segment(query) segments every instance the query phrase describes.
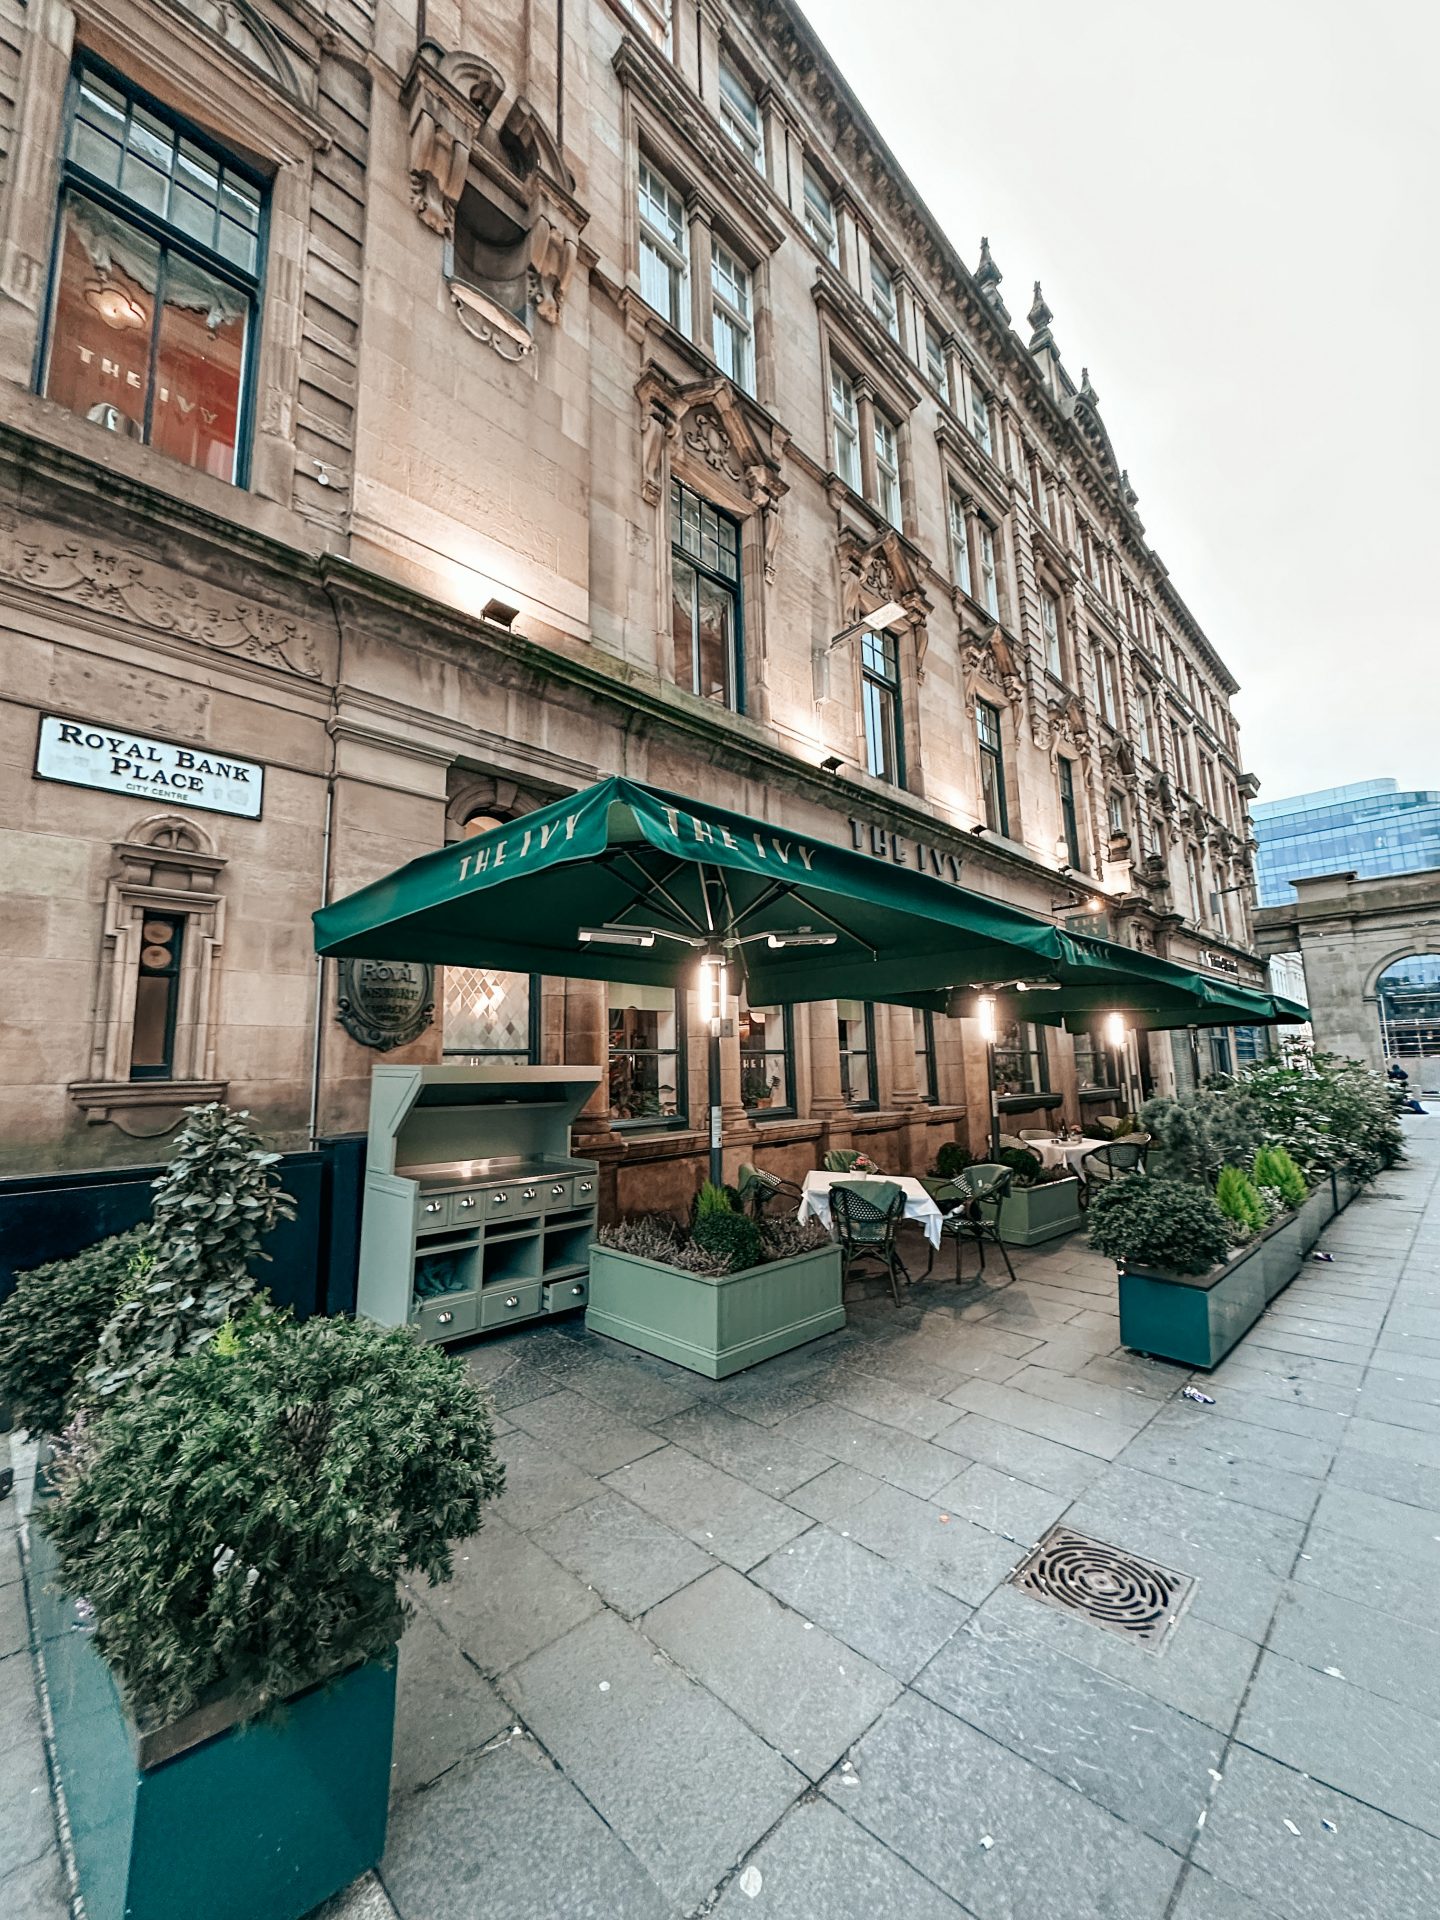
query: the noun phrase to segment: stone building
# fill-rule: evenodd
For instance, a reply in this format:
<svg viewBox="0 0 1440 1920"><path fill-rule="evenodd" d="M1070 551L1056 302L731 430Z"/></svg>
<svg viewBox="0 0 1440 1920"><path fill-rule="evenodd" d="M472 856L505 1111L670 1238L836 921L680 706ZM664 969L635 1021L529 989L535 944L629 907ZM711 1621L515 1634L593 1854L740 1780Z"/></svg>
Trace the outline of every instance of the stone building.
<svg viewBox="0 0 1440 1920"><path fill-rule="evenodd" d="M583 1128L621 1206L687 1197L703 1156L692 998L452 968L418 1037L383 1057L365 1042L415 1030L432 995L420 969L343 980L312 957L310 911L417 854L617 771L888 857L922 842L961 884L1258 985L1244 905L1250 853L1230 675L1149 546L1088 375L1068 372L1039 286L1017 325L987 242L968 267L921 202L803 17L783 0L625 0L400 0L0 0L0 842L6 994L0 1172L152 1163L185 1103L217 1095L246 1108L288 1149L360 1130L376 1058L565 1058L609 1067ZM795 1010L736 1008L725 1054L728 1152L793 1172L835 1142L920 1168L941 1138L985 1134L984 1055L964 1022L834 1002ZM1001 1085L1077 1114L1113 1080L1102 1046L1027 1028L1002 1037ZM1161 1086L1195 1069L1191 1042L1156 1036L1144 1066Z"/></svg>

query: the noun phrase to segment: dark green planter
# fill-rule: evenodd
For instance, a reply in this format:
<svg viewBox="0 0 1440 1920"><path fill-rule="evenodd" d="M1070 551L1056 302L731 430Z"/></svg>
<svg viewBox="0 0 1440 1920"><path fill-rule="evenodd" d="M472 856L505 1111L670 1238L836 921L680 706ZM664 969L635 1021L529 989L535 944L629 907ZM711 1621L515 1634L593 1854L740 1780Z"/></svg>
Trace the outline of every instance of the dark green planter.
<svg viewBox="0 0 1440 1920"><path fill-rule="evenodd" d="M1076 1177L1027 1187L1013 1187L1000 1205L999 1228L1001 1239L1010 1245L1033 1246L1062 1236L1078 1229L1083 1222L1079 1203L1080 1183Z"/></svg>
<svg viewBox="0 0 1440 1920"><path fill-rule="evenodd" d="M694 1274L657 1262L592 1244L586 1328L671 1361L712 1379L722 1378L844 1326L840 1247L827 1246L716 1278Z"/></svg>
<svg viewBox="0 0 1440 1920"><path fill-rule="evenodd" d="M48 1688L57 1769L65 1797L79 1882L88 1920L294 1920L379 1862L385 1843L395 1696L395 1661L371 1662L292 1698L274 1713L241 1727L227 1726L224 1706L204 1710L176 1726L141 1736L126 1712L110 1670L77 1623L76 1602L51 1590L54 1554L38 1525L32 1528L25 1575Z"/></svg>

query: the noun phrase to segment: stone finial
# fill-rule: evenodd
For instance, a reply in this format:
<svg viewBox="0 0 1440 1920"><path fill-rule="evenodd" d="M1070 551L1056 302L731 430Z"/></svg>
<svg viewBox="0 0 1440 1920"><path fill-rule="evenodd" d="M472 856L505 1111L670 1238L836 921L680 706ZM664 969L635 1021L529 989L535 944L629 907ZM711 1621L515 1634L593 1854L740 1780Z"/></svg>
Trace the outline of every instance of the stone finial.
<svg viewBox="0 0 1440 1920"><path fill-rule="evenodd" d="M1039 280L1034 283L1034 295L1027 319L1032 328L1029 350L1034 353L1048 350L1058 358L1059 350L1051 329L1053 314L1044 299Z"/></svg>
<svg viewBox="0 0 1440 1920"><path fill-rule="evenodd" d="M980 255L974 277L981 296L1004 325L1009 323L1010 315L999 290L1003 276L990 251L988 237L982 236Z"/></svg>
<svg viewBox="0 0 1440 1920"><path fill-rule="evenodd" d="M1122 470L1120 480L1120 488L1122 497L1127 505L1133 508L1138 504L1138 495L1131 482L1127 470Z"/></svg>
<svg viewBox="0 0 1440 1920"><path fill-rule="evenodd" d="M1099 397L1091 382L1087 366L1082 368L1082 377L1080 389L1080 397L1086 401L1092 409L1098 409Z"/></svg>

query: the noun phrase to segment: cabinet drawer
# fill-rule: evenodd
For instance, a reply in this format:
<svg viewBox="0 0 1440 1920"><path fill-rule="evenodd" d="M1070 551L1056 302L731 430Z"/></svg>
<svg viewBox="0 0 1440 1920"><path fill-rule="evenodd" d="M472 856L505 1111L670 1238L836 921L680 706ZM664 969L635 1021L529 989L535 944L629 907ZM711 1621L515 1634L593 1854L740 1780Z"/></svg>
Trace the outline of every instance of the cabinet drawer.
<svg viewBox="0 0 1440 1920"><path fill-rule="evenodd" d="M474 1189L454 1193L450 1198L450 1225L455 1226L466 1226L475 1224L482 1218L484 1197L483 1193Z"/></svg>
<svg viewBox="0 0 1440 1920"><path fill-rule="evenodd" d="M439 1297L421 1303L413 1313L412 1320L427 1340L437 1341L450 1340L475 1331L477 1327L478 1307L476 1296L470 1293Z"/></svg>
<svg viewBox="0 0 1440 1920"><path fill-rule="evenodd" d="M537 1282L509 1288L499 1285L484 1289L480 1297L480 1327L485 1330L533 1316L542 1311L542 1285Z"/></svg>
<svg viewBox="0 0 1440 1920"><path fill-rule="evenodd" d="M513 1218L518 1209L520 1186L508 1184L479 1190L480 1211L483 1217L488 1220Z"/></svg>
<svg viewBox="0 0 1440 1920"><path fill-rule="evenodd" d="M573 1190L572 1197L574 1206L591 1205L596 1199L597 1191L597 1179L591 1175L578 1175L573 1177L572 1186Z"/></svg>
<svg viewBox="0 0 1440 1920"><path fill-rule="evenodd" d="M416 1226L419 1233L428 1233L450 1225L452 1196L445 1194L422 1194L417 1198L416 1211Z"/></svg>
<svg viewBox="0 0 1440 1920"><path fill-rule="evenodd" d="M546 1178L540 1183L544 1207L548 1212L567 1208L572 1204L573 1194L573 1179L568 1176Z"/></svg>
<svg viewBox="0 0 1440 1920"><path fill-rule="evenodd" d="M538 1215L548 1203L549 1182L536 1179L517 1183L513 1190L515 1215L523 1217Z"/></svg>
<svg viewBox="0 0 1440 1920"><path fill-rule="evenodd" d="M544 1289L544 1308L547 1313L554 1313L584 1306L588 1300L588 1277L578 1276L573 1278L546 1283Z"/></svg>

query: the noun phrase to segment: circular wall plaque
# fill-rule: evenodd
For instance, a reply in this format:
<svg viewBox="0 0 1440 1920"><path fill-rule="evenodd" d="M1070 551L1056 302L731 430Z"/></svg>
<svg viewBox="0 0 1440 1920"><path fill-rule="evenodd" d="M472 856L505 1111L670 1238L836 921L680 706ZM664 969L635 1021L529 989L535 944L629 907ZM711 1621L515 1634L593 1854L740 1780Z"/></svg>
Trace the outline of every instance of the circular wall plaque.
<svg viewBox="0 0 1440 1920"><path fill-rule="evenodd" d="M339 990L336 1018L358 1043L384 1052L414 1042L431 1022L434 1010L434 968L428 963L346 958L339 961Z"/></svg>

